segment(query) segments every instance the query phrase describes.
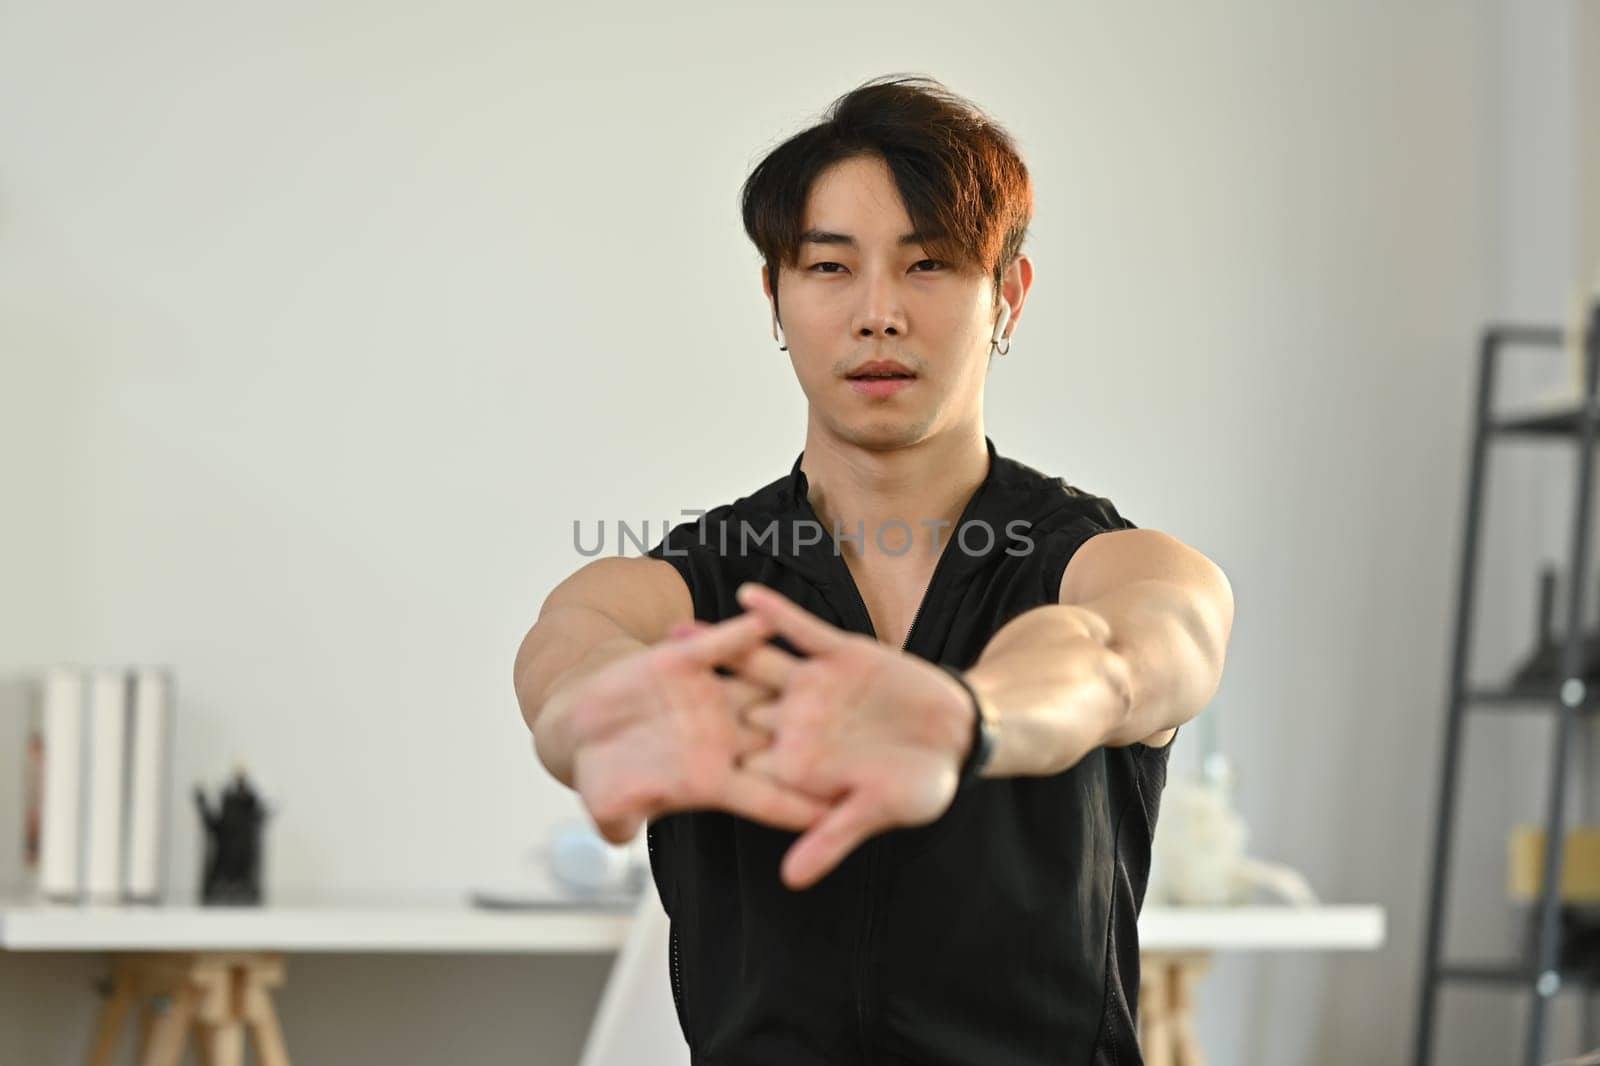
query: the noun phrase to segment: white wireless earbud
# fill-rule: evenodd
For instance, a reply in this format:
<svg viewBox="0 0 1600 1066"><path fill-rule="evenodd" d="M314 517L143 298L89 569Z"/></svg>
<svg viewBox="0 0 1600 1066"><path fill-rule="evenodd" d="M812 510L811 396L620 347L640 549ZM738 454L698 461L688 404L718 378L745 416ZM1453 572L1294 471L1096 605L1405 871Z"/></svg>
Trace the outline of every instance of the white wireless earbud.
<svg viewBox="0 0 1600 1066"><path fill-rule="evenodd" d="M998 347L1004 340L1005 346L1004 350L999 350L999 354L1005 355L1009 350L1009 341L1003 337L1005 328L1009 321L1011 314L1009 302L1002 300L1000 311L991 338L991 344Z"/></svg>
<svg viewBox="0 0 1600 1066"><path fill-rule="evenodd" d="M780 350L787 350L787 344L780 324L774 315L773 323L774 335Z"/></svg>

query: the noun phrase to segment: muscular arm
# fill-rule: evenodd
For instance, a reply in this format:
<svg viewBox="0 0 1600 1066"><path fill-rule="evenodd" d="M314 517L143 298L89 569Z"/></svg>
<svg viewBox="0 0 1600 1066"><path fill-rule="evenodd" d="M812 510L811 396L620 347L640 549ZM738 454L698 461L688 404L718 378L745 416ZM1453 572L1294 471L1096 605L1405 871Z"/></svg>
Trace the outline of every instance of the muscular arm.
<svg viewBox="0 0 1600 1066"><path fill-rule="evenodd" d="M693 620L693 606L688 588L672 564L659 558L597 558L561 582L545 599L537 619L520 644L513 667L514 686L522 715L532 734L538 756L554 778L573 788L573 744L567 725L567 707L561 696L571 685L613 661L638 652L664 639L674 622Z"/></svg>
<svg viewBox="0 0 1600 1066"><path fill-rule="evenodd" d="M1104 532L1089 539L1072 557L1062 579L1059 602L1024 612L995 633L967 678L998 713L997 745L985 776L1048 775L1069 768L1095 747L1167 743L1176 727L1196 716L1219 688L1234 612L1232 589L1221 569L1200 553L1158 530L1138 529Z"/></svg>

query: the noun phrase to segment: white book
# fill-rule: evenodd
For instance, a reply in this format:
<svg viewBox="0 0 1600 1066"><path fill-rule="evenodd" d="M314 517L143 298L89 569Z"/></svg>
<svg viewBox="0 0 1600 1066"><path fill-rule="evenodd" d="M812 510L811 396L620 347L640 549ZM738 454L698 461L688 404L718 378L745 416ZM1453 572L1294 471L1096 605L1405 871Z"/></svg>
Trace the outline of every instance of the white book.
<svg viewBox="0 0 1600 1066"><path fill-rule="evenodd" d="M83 862L83 889L86 900L98 903L117 902L120 890L123 797L128 677L123 669L99 668L91 674L84 773Z"/></svg>
<svg viewBox="0 0 1600 1066"><path fill-rule="evenodd" d="M80 838L80 790L85 688L83 673L71 667L58 667L46 672L37 740L40 769L36 814L37 822L37 853L34 857L38 891L52 899L76 899L81 891Z"/></svg>
<svg viewBox="0 0 1600 1066"><path fill-rule="evenodd" d="M165 803L173 686L170 670L145 666L133 672L129 725L122 888L123 899L153 903L163 897L163 879Z"/></svg>

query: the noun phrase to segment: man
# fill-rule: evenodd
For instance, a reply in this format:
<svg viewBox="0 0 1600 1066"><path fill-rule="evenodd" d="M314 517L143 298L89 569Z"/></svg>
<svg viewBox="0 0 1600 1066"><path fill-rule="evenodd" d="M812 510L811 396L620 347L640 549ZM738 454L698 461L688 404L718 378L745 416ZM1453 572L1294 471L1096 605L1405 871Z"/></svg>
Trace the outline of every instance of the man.
<svg viewBox="0 0 1600 1066"><path fill-rule="evenodd" d="M543 763L577 792L607 839L627 842L647 823L653 875L672 923L670 981L693 1061L710 1065L1136 1063L1137 919L1169 741L1218 689L1233 615L1232 590L1218 566L1167 534L1135 528L1110 502L1000 454L983 429L982 392L993 354L1008 352L1034 273L1020 247L1032 210L1032 183L1008 136L974 107L927 78L871 81L838 100L821 123L777 147L747 179L744 225L761 254L774 331L809 402L805 446L788 475L671 530L647 557L593 560L550 593L516 658L516 691Z"/></svg>

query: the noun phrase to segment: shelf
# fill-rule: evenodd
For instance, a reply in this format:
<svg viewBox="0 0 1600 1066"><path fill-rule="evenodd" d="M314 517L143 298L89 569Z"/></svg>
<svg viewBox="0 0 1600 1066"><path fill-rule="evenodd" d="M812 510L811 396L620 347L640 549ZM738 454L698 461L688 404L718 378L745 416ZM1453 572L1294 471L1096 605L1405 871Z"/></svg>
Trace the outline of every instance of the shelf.
<svg viewBox="0 0 1600 1066"><path fill-rule="evenodd" d="M1480 688L1467 690L1463 697L1465 704L1515 711L1556 711L1559 706L1559 693L1557 688L1525 688ZM1581 713L1591 713L1600 707L1600 682L1588 687L1589 695L1574 709Z"/></svg>
<svg viewBox="0 0 1600 1066"><path fill-rule="evenodd" d="M1467 983L1487 984L1499 986L1513 986L1533 990L1536 978L1534 971L1526 965L1488 962L1455 963L1441 967L1438 973L1441 979ZM1579 989L1590 990L1600 986L1595 974L1581 971L1561 974L1561 990Z"/></svg>
<svg viewBox="0 0 1600 1066"><path fill-rule="evenodd" d="M1581 405L1564 410L1535 414L1526 414L1490 419L1489 432L1501 436L1524 437L1577 437L1582 431L1585 411Z"/></svg>
<svg viewBox="0 0 1600 1066"><path fill-rule="evenodd" d="M1486 338L1493 346L1560 348L1565 344L1566 334L1560 327L1502 323L1490 327L1486 332Z"/></svg>
<svg viewBox="0 0 1600 1066"><path fill-rule="evenodd" d="M1423 978L1412 1063L1434 1066L1438 989L1447 982L1472 983L1521 991L1531 999L1526 1019L1528 1066L1545 1061L1549 1034L1549 1004L1558 975L1564 978L1560 987L1596 988L1600 973L1587 965L1562 975L1537 970L1538 954L1524 954L1527 944L1510 960L1447 963L1446 936L1452 843L1458 820L1458 798L1464 790L1462 760L1467 711L1556 712L1545 808L1545 836L1558 842L1564 839L1563 813L1568 805L1567 745L1576 714L1587 718L1600 703L1600 686L1570 675L1584 673L1590 634L1573 631L1563 636L1558 655L1541 646L1515 674L1537 674L1540 680L1474 686L1470 681L1471 622L1486 504L1490 444L1511 441L1561 440L1582 445L1577 449L1568 575L1578 588L1587 585L1593 564L1587 555L1595 452L1589 445L1600 441L1600 398L1594 393L1600 369L1600 302L1588 308L1581 334L1581 381L1529 402L1497 398L1502 350L1509 347L1538 347L1561 351L1576 337L1556 327L1494 324L1483 330L1478 354L1467 497L1455 615L1455 647L1450 676L1423 945ZM1561 698L1565 686L1571 699L1575 682L1583 682L1582 698L1570 705ZM1575 670L1568 671L1569 653L1584 652ZM1546 677L1550 664L1566 676ZM1549 614L1548 585L1542 603Z"/></svg>

